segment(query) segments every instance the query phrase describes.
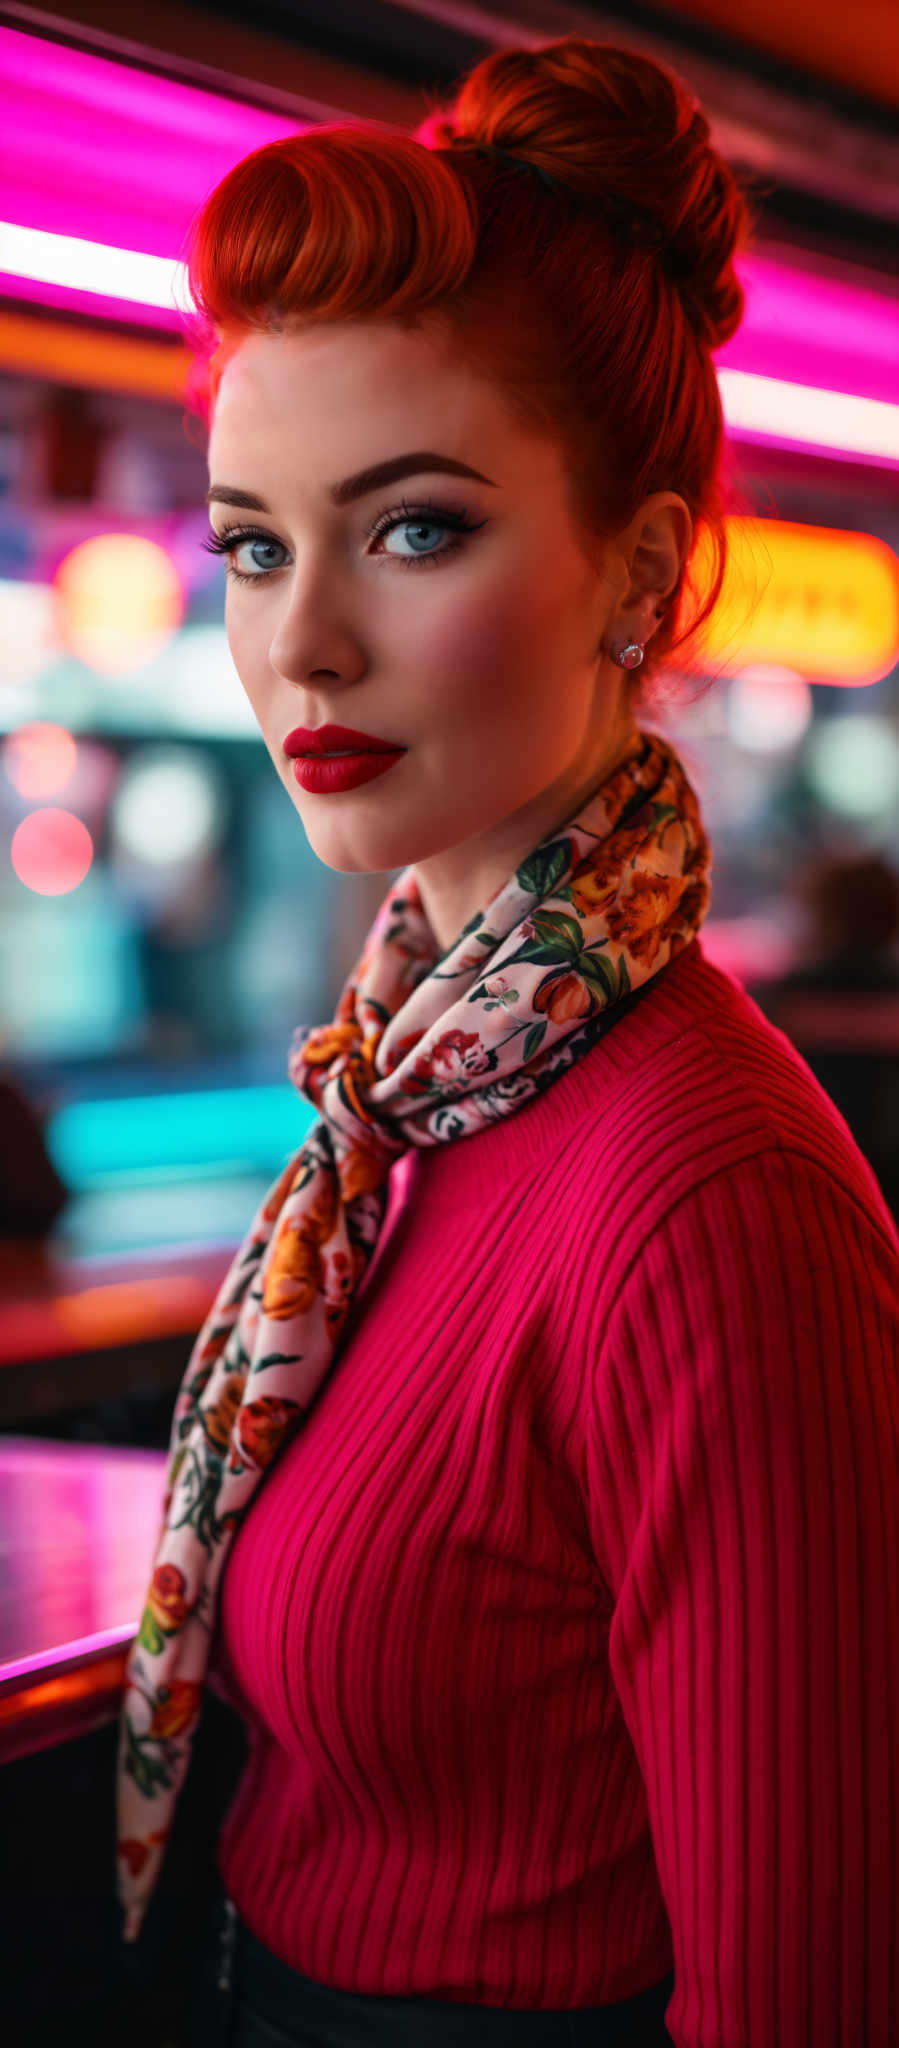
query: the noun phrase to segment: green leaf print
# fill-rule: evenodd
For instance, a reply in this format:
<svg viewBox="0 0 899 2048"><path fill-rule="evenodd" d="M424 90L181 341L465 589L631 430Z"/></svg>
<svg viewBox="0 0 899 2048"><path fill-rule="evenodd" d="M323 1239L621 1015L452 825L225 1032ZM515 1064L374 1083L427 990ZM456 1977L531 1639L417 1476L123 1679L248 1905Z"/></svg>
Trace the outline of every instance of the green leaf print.
<svg viewBox="0 0 899 2048"><path fill-rule="evenodd" d="M225 1363L226 1369L229 1373L238 1372L245 1374L249 1370L250 1355L245 1345L241 1339L235 1337L232 1353Z"/></svg>
<svg viewBox="0 0 899 2048"><path fill-rule="evenodd" d="M546 966L579 966L583 942L583 932L578 922L562 913L538 912L530 919L536 936L525 940L515 953L503 960L503 969L522 962Z"/></svg>
<svg viewBox="0 0 899 2048"><path fill-rule="evenodd" d="M581 951L583 944L583 930L579 922L561 912L547 912L537 910L530 919L541 943L551 943L561 947L565 958L575 959Z"/></svg>
<svg viewBox="0 0 899 2048"><path fill-rule="evenodd" d="M126 1731L126 1752L124 1762L124 1770L132 1776L144 1797L151 1798L158 1788L168 1789L173 1785L173 1757L170 1753L171 1748L162 1739L136 1735L126 1710L123 1718Z"/></svg>
<svg viewBox="0 0 899 2048"><path fill-rule="evenodd" d="M263 1356L251 1369L252 1373L257 1373L268 1367L284 1363L290 1364L302 1362L304 1354L285 1354L274 1353Z"/></svg>
<svg viewBox="0 0 899 2048"><path fill-rule="evenodd" d="M164 1647L165 1638L156 1621L148 1604L144 1609L137 1637L137 1641L144 1647L154 1653L160 1652Z"/></svg>
<svg viewBox="0 0 899 2048"><path fill-rule="evenodd" d="M571 858L571 842L567 839L534 852L516 871L516 880L522 889L541 899L553 893L554 887L569 866Z"/></svg>
<svg viewBox="0 0 899 2048"><path fill-rule="evenodd" d="M547 1026L545 1021L531 1027L525 1038L523 1052L523 1064L527 1062L537 1051L545 1034Z"/></svg>
<svg viewBox="0 0 899 2048"><path fill-rule="evenodd" d="M205 1454L209 1464L203 1472L194 1448L188 1446L190 1465L187 1489L187 1507L179 1522L170 1524L174 1529L188 1524L195 1529L199 1541L211 1553L213 1547L221 1541L221 1526L215 1515L215 1504L222 1480L223 1459L207 1445Z"/></svg>
<svg viewBox="0 0 899 2048"><path fill-rule="evenodd" d="M582 955L578 963L578 972L589 988L591 987L609 1001L615 1000L619 986L614 969L602 953L587 950Z"/></svg>
<svg viewBox="0 0 899 2048"><path fill-rule="evenodd" d="M186 1444L182 1442L175 1454L169 1470L167 1484L168 1490L173 1494L176 1486L178 1477L186 1452ZM192 1419L188 1417L188 1428Z"/></svg>

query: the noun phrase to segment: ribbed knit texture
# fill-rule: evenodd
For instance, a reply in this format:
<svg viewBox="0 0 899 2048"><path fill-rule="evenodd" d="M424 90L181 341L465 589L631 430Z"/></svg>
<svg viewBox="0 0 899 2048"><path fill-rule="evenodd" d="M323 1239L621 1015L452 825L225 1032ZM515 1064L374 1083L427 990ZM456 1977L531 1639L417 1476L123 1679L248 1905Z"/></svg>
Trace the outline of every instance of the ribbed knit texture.
<svg viewBox="0 0 899 2048"><path fill-rule="evenodd" d="M215 1659L247 1719L252 1749L219 1841L219 1869L242 1918L271 1951L311 1980L362 1994L549 2010L620 2002L675 1970L666 2023L675 2048L897 2048L899 2015L899 1235L869 1167L803 1059L694 940L625 1018L542 1096L482 1134L407 1155L392 1169L390 1210L339 1356L303 1427L264 1480L226 1565Z"/></svg>

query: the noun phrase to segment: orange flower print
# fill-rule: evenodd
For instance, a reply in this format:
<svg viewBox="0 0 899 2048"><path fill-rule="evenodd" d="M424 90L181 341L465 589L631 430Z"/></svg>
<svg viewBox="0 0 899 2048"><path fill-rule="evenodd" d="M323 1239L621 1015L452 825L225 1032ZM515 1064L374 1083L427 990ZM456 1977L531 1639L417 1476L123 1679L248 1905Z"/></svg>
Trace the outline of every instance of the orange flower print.
<svg viewBox="0 0 899 2048"><path fill-rule="evenodd" d="M584 980L574 972L566 970L561 973L545 977L533 995L533 1006L535 1010L547 1013L554 1023L562 1023L588 1014L593 1007L594 1000Z"/></svg>
<svg viewBox="0 0 899 2048"><path fill-rule="evenodd" d="M371 1083L370 1069L361 1067L354 1059L342 1075L342 1090L349 1107L361 1122L371 1124L375 1120L363 1101L363 1093Z"/></svg>
<svg viewBox="0 0 899 2048"><path fill-rule="evenodd" d="M606 842L591 850L572 871L570 889L572 905L581 916L594 916L601 913L618 897L622 884L622 876L639 850L646 845L647 833L652 821L652 805L647 801L629 822L627 827L615 832L613 846Z"/></svg>
<svg viewBox="0 0 899 2048"><path fill-rule="evenodd" d="M224 1384L216 1402L207 1407L200 1404L200 1414L204 1429L211 1443L218 1449L224 1449L228 1443L235 1416L241 1400L245 1375L236 1372L229 1375Z"/></svg>
<svg viewBox="0 0 899 2048"><path fill-rule="evenodd" d="M390 1160L381 1154L355 1147L339 1163L340 1188L345 1204L357 1195L371 1192L382 1184L389 1170Z"/></svg>
<svg viewBox="0 0 899 2048"><path fill-rule="evenodd" d="M266 1270L262 1305L264 1313L275 1320L286 1319L309 1310L322 1288L321 1258L318 1245L306 1233L304 1218L286 1217L276 1238L270 1261Z"/></svg>
<svg viewBox="0 0 899 2048"><path fill-rule="evenodd" d="M288 1163L266 1202L262 1212L263 1219L267 1222L274 1222L279 1214L290 1191L297 1161L293 1160Z"/></svg>
<svg viewBox="0 0 899 2048"><path fill-rule="evenodd" d="M631 890L608 912L608 926L610 937L622 945L636 961L644 962L651 970L667 934L667 928L676 911L685 887L685 878L681 876L668 877L649 873L635 873L632 878Z"/></svg>
<svg viewBox="0 0 899 2048"><path fill-rule="evenodd" d="M165 1698L161 1698L154 1711L149 1731L152 1736L170 1738L182 1732L196 1716L199 1711L203 1693L202 1683L174 1679L167 1685Z"/></svg>
<svg viewBox="0 0 899 2048"><path fill-rule="evenodd" d="M608 816L620 814L634 793L634 780L631 766L622 763L603 786L602 795Z"/></svg>
<svg viewBox="0 0 899 2048"><path fill-rule="evenodd" d="M312 1243L325 1244L333 1234L338 1211L338 1191L334 1179L329 1175L322 1182L313 1200L304 1212L302 1220L302 1234Z"/></svg>
<svg viewBox="0 0 899 2048"><path fill-rule="evenodd" d="M188 1612L186 1579L180 1569L173 1564L162 1564L155 1569L147 1596L147 1605L157 1626L165 1633L174 1633L184 1626Z"/></svg>
<svg viewBox="0 0 899 2048"><path fill-rule="evenodd" d="M333 1023L312 1029L301 1051L301 1057L307 1064L315 1066L328 1066L337 1056L347 1053L361 1038L360 1027L354 1023Z"/></svg>
<svg viewBox="0 0 899 2048"><path fill-rule="evenodd" d="M360 1057L371 1078L375 1079L375 1061L378 1048L385 1028L380 1024L375 1028L369 1030L364 1037L360 1051Z"/></svg>
<svg viewBox="0 0 899 2048"><path fill-rule="evenodd" d="M620 873L594 856L573 872L570 885L571 903L581 917L596 916L612 903L620 886Z"/></svg>
<svg viewBox="0 0 899 2048"><path fill-rule="evenodd" d="M692 931L688 928L700 925L711 893L706 875L689 876L685 878L684 890L678 905L678 920L688 927L687 932L678 935L676 939L672 939L672 951L679 951L692 938Z"/></svg>
<svg viewBox="0 0 899 2048"><path fill-rule="evenodd" d="M299 1410L300 1404L290 1399L274 1396L263 1396L241 1408L238 1426L238 1436L242 1453L253 1464L264 1469L277 1454L292 1418Z"/></svg>

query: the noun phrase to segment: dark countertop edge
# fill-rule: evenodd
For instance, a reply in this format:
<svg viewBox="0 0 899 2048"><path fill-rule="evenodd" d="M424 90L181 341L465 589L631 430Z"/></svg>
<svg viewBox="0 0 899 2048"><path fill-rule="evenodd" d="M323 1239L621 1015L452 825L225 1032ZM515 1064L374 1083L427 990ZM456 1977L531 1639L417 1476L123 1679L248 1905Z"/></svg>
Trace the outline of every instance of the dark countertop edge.
<svg viewBox="0 0 899 2048"><path fill-rule="evenodd" d="M46 1667L29 1683L23 1671L21 1686L0 1695L0 1765L70 1741L117 1720L121 1707L129 1635L118 1649L111 1647L49 1672Z"/></svg>
<svg viewBox="0 0 899 2048"><path fill-rule="evenodd" d="M26 1690L44 1688L75 1672L84 1672L116 1656L123 1658L139 1627L138 1620L130 1624L122 1624L90 1636L0 1663L0 1721L3 1717L3 1701Z"/></svg>

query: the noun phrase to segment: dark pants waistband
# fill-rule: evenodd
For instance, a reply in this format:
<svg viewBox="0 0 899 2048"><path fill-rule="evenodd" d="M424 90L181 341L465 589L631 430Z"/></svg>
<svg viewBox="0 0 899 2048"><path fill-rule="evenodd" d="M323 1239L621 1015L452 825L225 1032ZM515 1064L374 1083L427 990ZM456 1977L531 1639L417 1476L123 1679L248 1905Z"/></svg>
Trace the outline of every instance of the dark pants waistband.
<svg viewBox="0 0 899 2048"><path fill-rule="evenodd" d="M198 2048L313 2048L629 2048L671 2048L663 2017L674 1987L674 1973L629 2000L612 2005L549 2011L361 1995L318 1984L293 1970L258 1941L227 1899L215 1904L213 1937L200 1985L192 2042Z"/></svg>

